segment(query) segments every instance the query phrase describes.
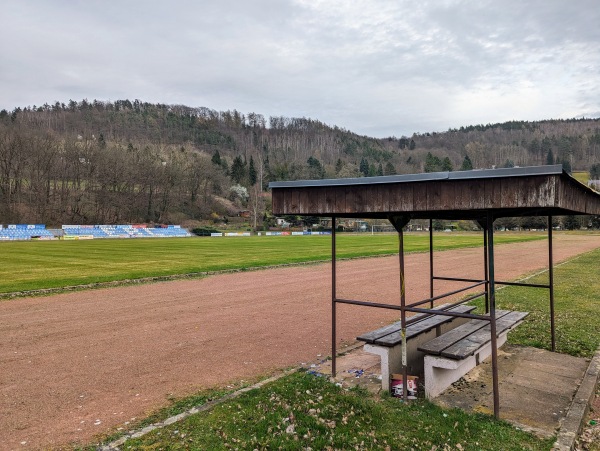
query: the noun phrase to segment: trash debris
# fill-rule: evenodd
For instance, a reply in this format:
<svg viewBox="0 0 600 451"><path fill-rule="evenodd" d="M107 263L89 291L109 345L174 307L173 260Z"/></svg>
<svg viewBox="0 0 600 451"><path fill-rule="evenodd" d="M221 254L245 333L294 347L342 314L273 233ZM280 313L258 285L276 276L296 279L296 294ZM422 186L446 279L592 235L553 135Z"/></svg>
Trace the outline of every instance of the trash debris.
<svg viewBox="0 0 600 451"><path fill-rule="evenodd" d="M402 374L392 374L391 379L391 392L393 397L403 398L403 378ZM407 399L417 399L417 385L418 377L414 376L408 376L407 381L407 388L408 394Z"/></svg>
<svg viewBox="0 0 600 451"><path fill-rule="evenodd" d="M310 374L316 377L322 377L326 376L324 374L314 370L309 370L311 371L307 371L307 374Z"/></svg>
<svg viewBox="0 0 600 451"><path fill-rule="evenodd" d="M348 370L348 373L354 374L356 378L360 378L364 373L364 370L362 369L350 369L352 370Z"/></svg>

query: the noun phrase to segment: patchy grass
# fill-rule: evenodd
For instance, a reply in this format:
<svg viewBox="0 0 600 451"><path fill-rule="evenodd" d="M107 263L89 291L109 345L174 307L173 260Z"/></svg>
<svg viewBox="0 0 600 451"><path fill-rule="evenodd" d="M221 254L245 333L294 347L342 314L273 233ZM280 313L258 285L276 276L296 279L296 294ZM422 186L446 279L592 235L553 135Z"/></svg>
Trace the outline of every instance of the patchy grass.
<svg viewBox="0 0 600 451"><path fill-rule="evenodd" d="M595 250L557 267L554 272L555 294L556 352L582 357L591 358L600 345L600 268L600 250ZM549 303L549 289L514 287L507 287L497 291L497 308L531 312L526 321L508 335L510 343L551 350ZM530 283L548 284L547 272L526 281ZM482 306L483 302L478 300L478 306Z"/></svg>
<svg viewBox="0 0 600 451"><path fill-rule="evenodd" d="M327 236L290 236L284 237L204 238L178 238L111 240L4 242L0 243L0 293L5 293L134 279L236 269L246 269L273 265L328 260L331 254L331 238ZM385 235L343 235L338 236L338 257L343 258L392 254L397 252L397 236L393 234ZM456 234L436 234L434 243L437 250L446 250L467 247L481 246L481 234L474 233ZM424 233L408 233L406 239L406 252L426 251L428 247L428 235ZM497 244L542 239L546 235L539 233L506 233L497 235Z"/></svg>
<svg viewBox="0 0 600 451"><path fill-rule="evenodd" d="M210 411L192 416L181 422L151 433L139 439L128 441L121 449L209 449L214 450L237 449L243 450L264 449L413 449L417 450L446 449L471 450L492 449L515 450L549 450L553 440L542 440L530 434L516 430L506 423L487 416L467 414L459 410L444 410L422 399L404 406L400 400L387 396L377 400L362 389L345 390L324 379L305 373L295 373L261 388L249 392L236 399L217 406Z"/></svg>

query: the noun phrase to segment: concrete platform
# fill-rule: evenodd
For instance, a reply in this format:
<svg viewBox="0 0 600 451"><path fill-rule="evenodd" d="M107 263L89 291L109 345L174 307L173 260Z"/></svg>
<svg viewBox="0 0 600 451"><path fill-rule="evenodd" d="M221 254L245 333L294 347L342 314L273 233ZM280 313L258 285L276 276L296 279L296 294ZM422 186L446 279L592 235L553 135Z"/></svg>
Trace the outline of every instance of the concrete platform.
<svg viewBox="0 0 600 451"><path fill-rule="evenodd" d="M574 357L533 348L505 344L498 352L499 378L500 417L517 427L544 437L558 436L553 450L566 451L572 449L581 429L600 376L600 348L592 360ZM493 415L493 403L491 362L488 358L432 401L443 407ZM338 358L336 382L348 387L359 385L374 393L381 392L381 370L378 356L364 352L362 345L358 344L346 349ZM324 361L310 369L327 376L331 374L331 361Z"/></svg>
<svg viewBox="0 0 600 451"><path fill-rule="evenodd" d="M589 360L550 352L534 348L506 345L498 351L499 377L500 417L518 427L544 437L551 437L556 435L562 421L566 416L579 386L589 365ZM440 395L434 402L445 407L454 407L469 411L493 414L493 404L491 360L487 359Z"/></svg>

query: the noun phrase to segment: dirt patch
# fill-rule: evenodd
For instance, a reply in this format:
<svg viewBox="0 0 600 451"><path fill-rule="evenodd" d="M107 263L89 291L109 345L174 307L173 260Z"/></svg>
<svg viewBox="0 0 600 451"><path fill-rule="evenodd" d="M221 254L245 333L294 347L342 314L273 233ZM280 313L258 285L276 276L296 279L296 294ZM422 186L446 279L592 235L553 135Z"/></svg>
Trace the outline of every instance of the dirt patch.
<svg viewBox="0 0 600 451"><path fill-rule="evenodd" d="M203 388L217 386L270 373L274 370L316 360L330 353L330 264L221 275L198 280L188 280L69 293L41 298L26 298L0 302L0 442L4 448L48 448L68 444L89 442L94 436L108 432L167 404L169 396L182 397ZM399 303L397 257L384 257L338 263L338 297ZM496 273L498 279L511 279L547 266L547 242L538 241L496 246ZM397 319L397 312L341 305L338 309L338 339L349 344L357 335ZM483 277L481 248L436 253L436 274L442 276ZM406 257L406 287L408 302L426 297L429 289L428 254L413 254ZM560 261L600 246L600 236L560 236L555 237L555 261ZM456 282L438 282L436 288L437 293L457 288Z"/></svg>

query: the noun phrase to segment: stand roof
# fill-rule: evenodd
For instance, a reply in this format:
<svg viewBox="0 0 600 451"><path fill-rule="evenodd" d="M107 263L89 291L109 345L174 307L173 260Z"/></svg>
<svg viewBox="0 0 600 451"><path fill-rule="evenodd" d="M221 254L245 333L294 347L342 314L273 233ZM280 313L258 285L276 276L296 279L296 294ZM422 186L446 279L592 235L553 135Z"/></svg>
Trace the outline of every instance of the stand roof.
<svg viewBox="0 0 600 451"><path fill-rule="evenodd" d="M271 182L269 186L273 192L273 214L373 218L388 218L395 215L409 216L416 219L467 219L482 220L490 211L494 217L566 215L600 215L600 194L579 182L564 171L561 165L531 167L430 173L357 178Z"/></svg>

